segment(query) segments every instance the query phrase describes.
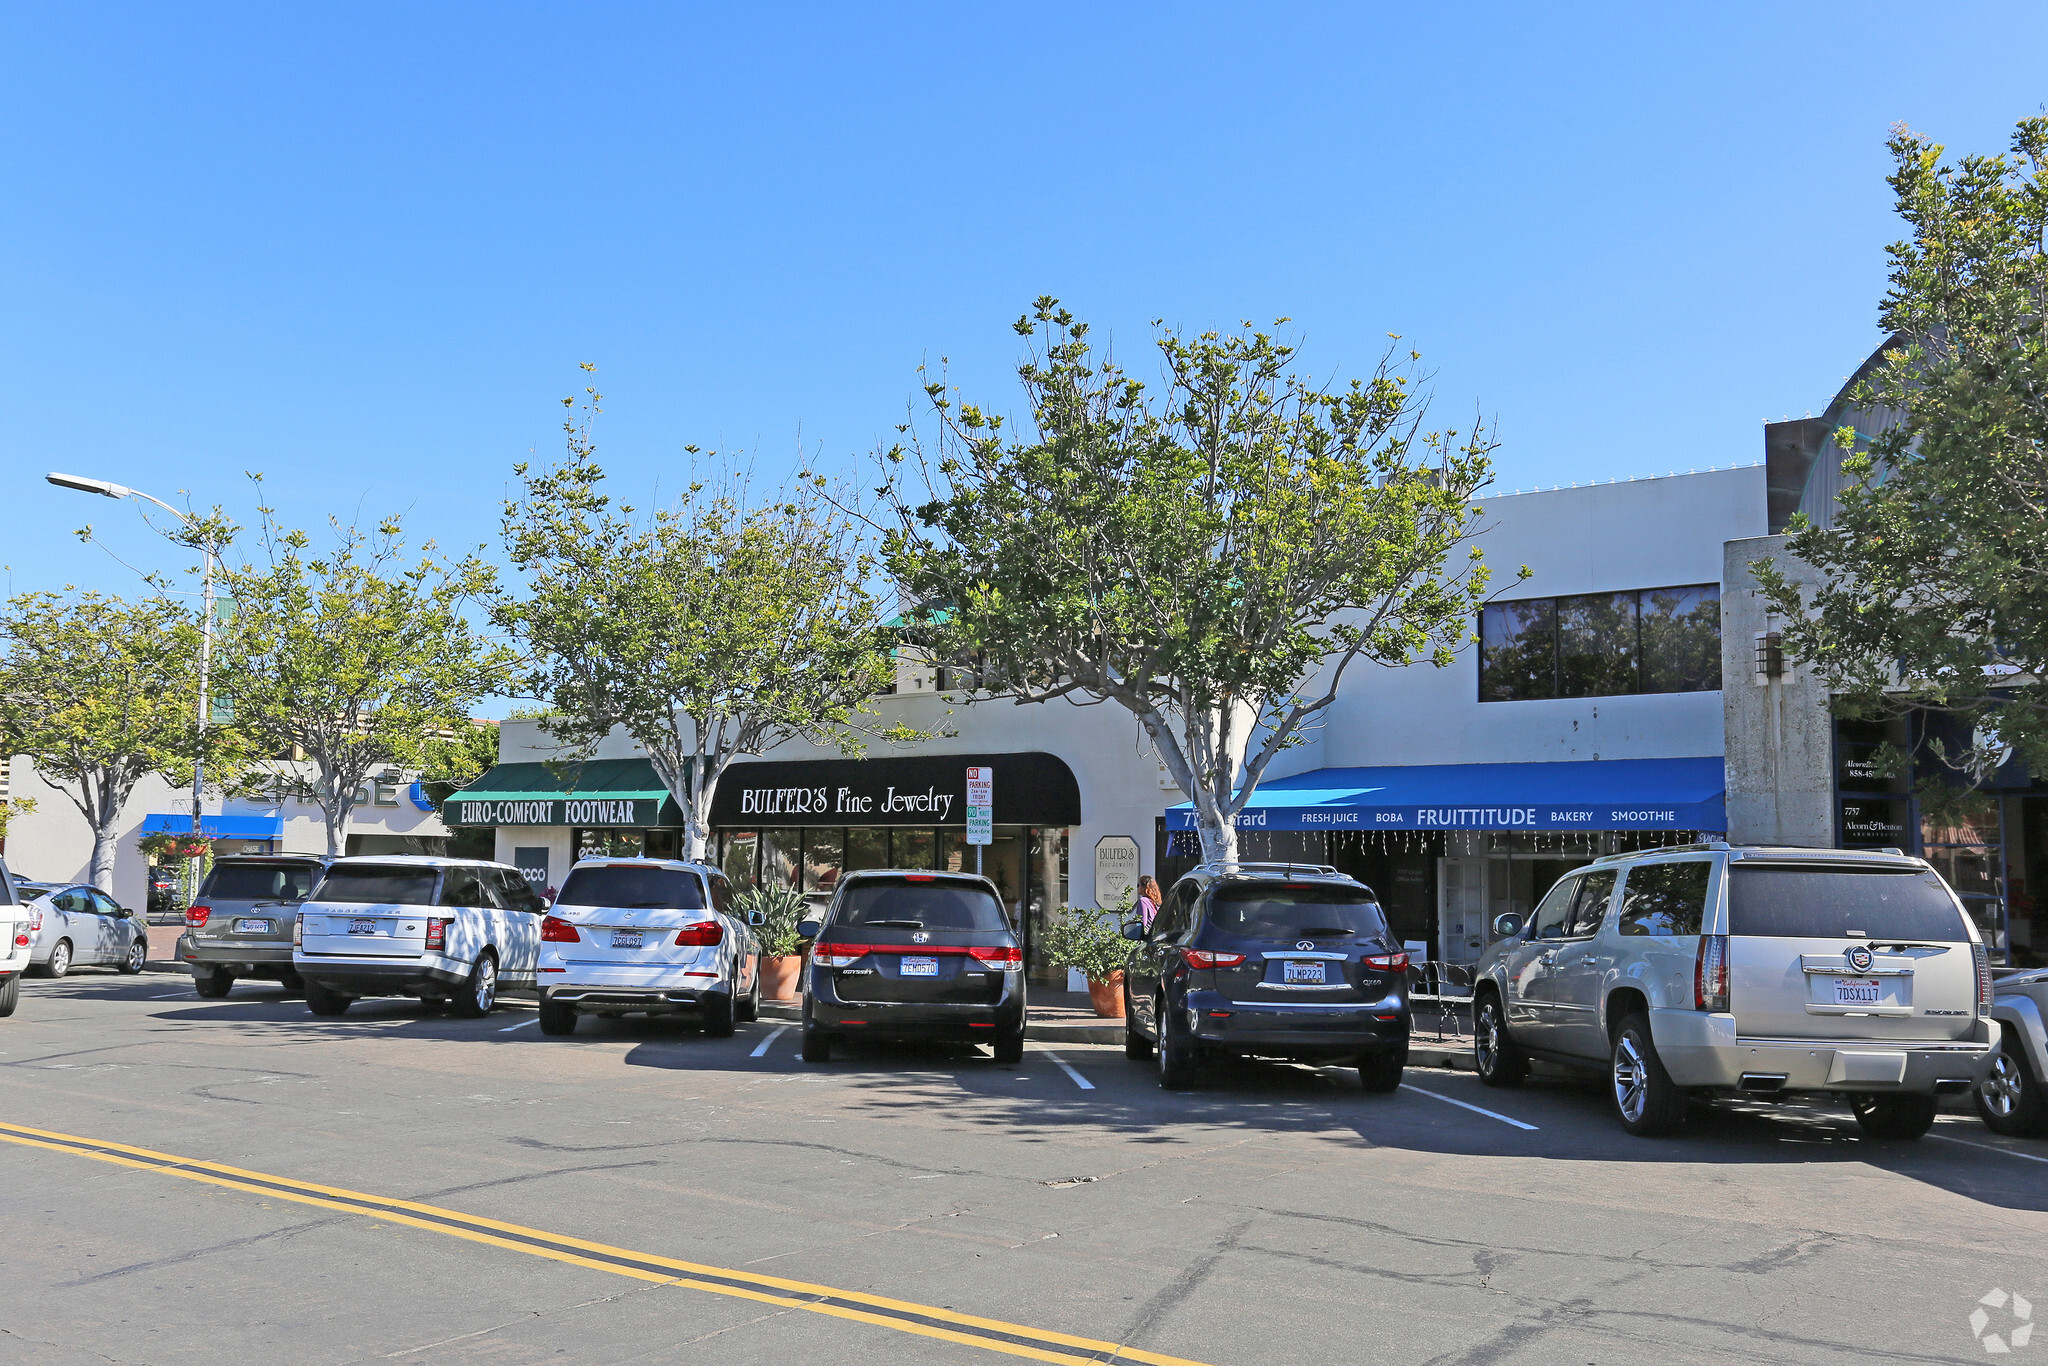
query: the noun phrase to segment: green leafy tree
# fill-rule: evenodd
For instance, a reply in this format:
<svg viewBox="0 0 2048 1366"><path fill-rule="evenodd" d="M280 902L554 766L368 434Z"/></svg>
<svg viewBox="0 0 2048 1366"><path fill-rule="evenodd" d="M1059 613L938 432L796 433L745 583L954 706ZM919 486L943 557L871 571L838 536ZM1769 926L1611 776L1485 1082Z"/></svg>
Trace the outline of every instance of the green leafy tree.
<svg viewBox="0 0 2048 1366"><path fill-rule="evenodd" d="M430 736L425 750L421 772L421 782L427 794L438 805L488 771L497 762L499 733L496 724L471 721L451 731Z"/></svg>
<svg viewBox="0 0 2048 1366"><path fill-rule="evenodd" d="M1835 690L1844 713L1870 715L1920 706L1952 711L1977 735L1974 745L1944 756L1967 785L1980 781L2014 748L2037 773L2048 767L2048 556L2048 250L2048 118L2020 121L2008 154L1944 161L1944 148L1901 126L1893 129L1891 186L1911 236L1891 246L1890 287L1879 314L1892 339L1855 399L1867 411L1891 417L1881 432L1839 431L1846 482L1831 527L1795 521L1787 549L1818 571L1818 586L1807 589L1770 561L1753 566L1774 609L1785 616L1785 648Z"/></svg>
<svg viewBox="0 0 2048 1366"><path fill-rule="evenodd" d="M214 678L237 728L264 754L302 754L313 766L311 798L322 812L329 854L341 854L359 789L378 771L426 768L447 733L466 734L478 700L505 689L513 652L480 634L467 617L471 607L494 590L494 575L476 556L445 562L429 542L409 564L396 517L369 532L334 522L332 547L315 554L305 532L280 530L265 507L260 557L227 566L227 586L235 608L219 643Z"/></svg>
<svg viewBox="0 0 2048 1366"><path fill-rule="evenodd" d="M521 691L547 701L546 731L575 753L588 754L610 733L622 729L640 744L682 811L687 858L704 857L715 790L732 762L798 737L838 744L848 754L860 754L867 736L909 737L912 732L877 727L863 706L894 679L877 597L867 587L872 565L858 543L857 524L806 483L767 503L751 504L738 480L712 491L695 484L680 500L639 520L605 493L591 434L601 395L586 389L587 403L564 423L569 449L564 463L538 472L518 465L526 496L505 506L504 537L509 558L526 577L528 595L499 603L499 620L525 642L530 660Z"/></svg>
<svg viewBox="0 0 2048 1366"><path fill-rule="evenodd" d="M110 893L122 814L138 781L153 772L174 785L190 783L195 740L199 625L189 608L162 595L134 603L103 594L38 592L12 598L0 614L0 742L9 754L30 757L40 780L74 804L93 835L89 877L94 885ZM223 747L230 737L216 726L208 738Z"/></svg>
<svg viewBox="0 0 2048 1366"><path fill-rule="evenodd" d="M1476 515L1469 500L1490 480L1490 434L1427 429L1409 352L1402 368L1387 354L1370 379L1327 390L1294 370L1294 349L1259 331L1158 335L1164 380L1156 392L1089 347L1086 327L1046 297L1015 328L1036 341L1019 371L1031 411L1031 429L1011 437L1000 417L935 381L926 386L937 428L885 452L886 557L939 657L980 656L984 687L1026 703L1072 696L1128 708L1195 807L1205 858L1236 857L1236 817L1277 755L1302 741L1357 660L1400 666L1426 657L1442 667L1469 638L1487 575L1476 549L1452 562Z"/></svg>

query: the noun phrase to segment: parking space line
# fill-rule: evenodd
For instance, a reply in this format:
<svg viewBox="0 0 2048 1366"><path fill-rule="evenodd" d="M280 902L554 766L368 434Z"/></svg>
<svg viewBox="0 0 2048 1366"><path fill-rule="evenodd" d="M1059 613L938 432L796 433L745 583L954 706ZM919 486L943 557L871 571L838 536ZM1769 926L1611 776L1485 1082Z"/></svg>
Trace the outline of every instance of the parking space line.
<svg viewBox="0 0 2048 1366"><path fill-rule="evenodd" d="M2048 1156L2044 1156L2022 1152L2000 1146L1960 1139L1940 1134L1930 1134L1926 1136L1937 1140L1975 1148L2025 1160L2048 1163Z"/></svg>
<svg viewBox="0 0 2048 1366"><path fill-rule="evenodd" d="M1094 1085L1056 1053L1044 1050L1037 1050L1045 1057L1051 1061L1058 1067L1082 1090L1090 1090L1095 1089Z"/></svg>
<svg viewBox="0 0 2048 1366"><path fill-rule="evenodd" d="M783 1025L776 1028L758 1045L753 1049L749 1056L756 1058L764 1056L776 1040L789 1029L789 1025Z"/></svg>
<svg viewBox="0 0 2048 1366"><path fill-rule="evenodd" d="M965 1313L952 1308L897 1300L863 1292L632 1250L423 1203L321 1185L137 1147L0 1122L0 1140L233 1190L264 1199L279 1199L366 1217L505 1250L666 1286L747 1300L1063 1366L1097 1366L1110 1361L1146 1363L1150 1366L1199 1366L1185 1359L1106 1341Z"/></svg>
<svg viewBox="0 0 2048 1366"><path fill-rule="evenodd" d="M498 1032L512 1032L529 1026L538 1023L537 1017L534 1019L528 1019L514 1025L500 1029Z"/></svg>
<svg viewBox="0 0 2048 1366"><path fill-rule="evenodd" d="M1502 1122L1525 1131L1536 1131L1539 1127L1436 1092L1417 1087L1404 1082L1401 1089L1415 1092Z"/></svg>
<svg viewBox="0 0 2048 1366"><path fill-rule="evenodd" d="M182 991L170 994L152 997L153 1000L160 1000L175 999L189 997L193 997L196 993L189 991Z"/></svg>

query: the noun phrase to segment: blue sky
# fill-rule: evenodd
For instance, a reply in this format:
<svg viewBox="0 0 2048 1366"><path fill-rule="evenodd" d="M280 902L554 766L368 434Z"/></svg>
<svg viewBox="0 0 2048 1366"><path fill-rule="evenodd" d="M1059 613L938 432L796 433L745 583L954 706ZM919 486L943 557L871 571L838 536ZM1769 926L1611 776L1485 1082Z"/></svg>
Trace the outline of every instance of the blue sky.
<svg viewBox="0 0 2048 1366"><path fill-rule="evenodd" d="M852 465L903 417L921 360L944 357L973 396L1009 408L1018 342L1007 326L1036 294L1057 293L1140 367L1152 317L1199 328L1288 315L1317 371L1361 373L1397 331L1434 367L1441 411L1498 416L1501 489L1760 460L1762 420L1819 410L1873 343L1891 219L1883 138L1898 119L1963 150L2001 150L2014 120L2048 101L2048 6L2027 5L1127 6L7 5L0 124L0 353L10 410L0 434L10 587L134 587L130 569L67 534L88 519L135 565L174 565L127 510L41 483L57 467L249 510L242 471L262 470L287 521L402 511L416 534L454 545L493 539L512 462L559 451L559 404L592 360L607 398L600 455L635 499L688 479L684 444L758 450L764 469L788 470L801 442L827 464Z"/></svg>

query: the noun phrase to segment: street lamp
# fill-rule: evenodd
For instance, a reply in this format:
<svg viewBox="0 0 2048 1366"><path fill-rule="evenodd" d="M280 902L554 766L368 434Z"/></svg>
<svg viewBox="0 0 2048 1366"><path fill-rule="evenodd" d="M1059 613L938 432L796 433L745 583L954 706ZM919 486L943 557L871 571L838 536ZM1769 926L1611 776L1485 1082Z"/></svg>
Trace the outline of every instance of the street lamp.
<svg viewBox="0 0 2048 1366"><path fill-rule="evenodd" d="M209 717L209 679L214 611L213 578L218 556L214 543L201 539L198 544L205 557L202 592L203 606L197 723L198 731L191 799L192 834L203 838L203 763L204 743ZM138 498L159 506L197 531L198 523L191 515L156 497L114 482L69 474L53 472L46 475L46 481L55 486L117 499Z"/></svg>

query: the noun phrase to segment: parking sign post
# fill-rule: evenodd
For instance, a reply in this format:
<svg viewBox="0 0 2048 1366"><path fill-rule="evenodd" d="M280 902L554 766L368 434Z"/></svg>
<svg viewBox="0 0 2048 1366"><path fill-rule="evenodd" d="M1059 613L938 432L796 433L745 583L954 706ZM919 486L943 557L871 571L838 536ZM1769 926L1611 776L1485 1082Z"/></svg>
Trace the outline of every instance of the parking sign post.
<svg viewBox="0 0 2048 1366"><path fill-rule="evenodd" d="M988 766L969 766L966 771L966 786L967 842L976 848L976 873L982 873L982 847L992 843L992 808L993 768Z"/></svg>

